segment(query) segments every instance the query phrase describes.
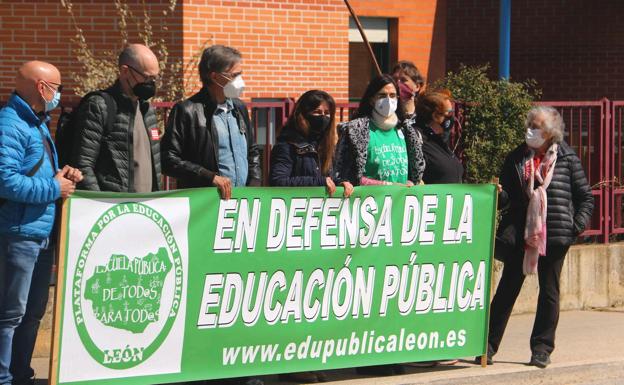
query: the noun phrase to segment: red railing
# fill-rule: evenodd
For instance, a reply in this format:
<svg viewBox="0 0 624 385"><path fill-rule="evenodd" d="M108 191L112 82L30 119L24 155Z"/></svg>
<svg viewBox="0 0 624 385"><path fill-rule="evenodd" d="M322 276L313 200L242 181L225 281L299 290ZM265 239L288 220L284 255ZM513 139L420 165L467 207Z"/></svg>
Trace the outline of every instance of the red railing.
<svg viewBox="0 0 624 385"><path fill-rule="evenodd" d="M622 185L624 168L624 159L622 153L624 148L623 125L624 101L613 101L608 111L609 121L609 134L607 137L607 154L609 154L609 161L605 164L609 178L605 180L603 184L605 189L609 192L609 199L607 203L610 207L606 212L610 215L605 218L610 233L615 235L624 233L623 212L623 208L624 186Z"/></svg>
<svg viewBox="0 0 624 385"><path fill-rule="evenodd" d="M609 223L610 192L605 183L609 174L608 163L608 155L610 151L609 128L610 116L609 109L610 101L606 99L595 101L584 101L574 102L558 101L540 102L535 104L555 107L561 113L566 127L564 139L574 150L580 159L592 189L595 202L592 220L587 229L583 232L581 236L599 236L604 242L608 242L610 232Z"/></svg>
<svg viewBox="0 0 624 385"><path fill-rule="evenodd" d="M595 101L581 101L577 102L561 101L539 102L535 104L552 106L560 111L566 124L565 139L576 152L580 158L592 188L592 193L595 199L595 207L591 224L582 235L598 237L600 241L608 243L610 237L617 237L624 232L624 101L611 101L606 98ZM251 102L247 104L253 124L253 136L262 147L262 160L264 176L268 174L271 148L294 107L293 99L283 99L278 101L264 102ZM338 103L337 108L337 117L339 121L349 120L358 103ZM154 106L165 122L174 102L154 102ZM165 181L165 188L171 188L175 184L168 177ZM459 114L457 127L462 127L463 115ZM458 146L457 151L462 151Z"/></svg>
<svg viewBox="0 0 624 385"><path fill-rule="evenodd" d="M252 133L256 142L261 148L261 156L263 175L268 175L269 171L271 150L281 130L294 108L294 100L287 98L280 101L263 102L253 101L247 103L252 123ZM352 113L358 107L358 103L337 103L337 120L342 121L349 120ZM166 121L169 111L176 103L168 102L154 102L153 105L156 110L162 114L164 121ZM174 186L174 182L171 178L165 177L164 183L164 187L168 189ZM265 185L267 182L267 178L265 178Z"/></svg>

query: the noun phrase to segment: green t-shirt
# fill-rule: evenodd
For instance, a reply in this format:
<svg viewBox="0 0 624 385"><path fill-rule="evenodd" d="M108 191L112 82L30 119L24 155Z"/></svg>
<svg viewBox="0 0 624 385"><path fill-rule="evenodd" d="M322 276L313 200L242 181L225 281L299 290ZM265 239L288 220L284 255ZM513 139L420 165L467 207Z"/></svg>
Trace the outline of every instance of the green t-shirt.
<svg viewBox="0 0 624 385"><path fill-rule="evenodd" d="M405 139L402 131L395 128L385 131L379 128L371 121L369 128L370 139L368 144L367 161L365 167L364 176L368 178L397 183L406 183L408 178L408 159Z"/></svg>

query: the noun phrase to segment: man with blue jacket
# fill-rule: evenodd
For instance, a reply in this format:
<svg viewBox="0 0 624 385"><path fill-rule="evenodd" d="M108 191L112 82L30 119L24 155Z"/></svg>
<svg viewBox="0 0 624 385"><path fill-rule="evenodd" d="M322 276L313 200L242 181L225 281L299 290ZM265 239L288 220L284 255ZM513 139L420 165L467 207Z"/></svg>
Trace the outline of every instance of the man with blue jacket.
<svg viewBox="0 0 624 385"><path fill-rule="evenodd" d="M57 154L46 123L49 119L48 113L58 105L62 88L60 73L52 64L38 61L31 61L21 66L16 77L16 89L0 112L0 385L33 384L34 374L30 363L40 321L46 309L52 262L53 264L52 230L55 218L55 200L71 195L82 176L79 170L69 167L57 170Z"/></svg>

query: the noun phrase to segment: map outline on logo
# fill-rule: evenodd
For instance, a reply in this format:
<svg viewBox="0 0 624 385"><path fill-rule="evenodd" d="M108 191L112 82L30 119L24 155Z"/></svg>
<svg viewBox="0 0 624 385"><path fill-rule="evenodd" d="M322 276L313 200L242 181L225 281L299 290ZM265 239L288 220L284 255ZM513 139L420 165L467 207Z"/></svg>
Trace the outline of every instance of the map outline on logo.
<svg viewBox="0 0 624 385"><path fill-rule="evenodd" d="M167 338L178 316L182 299L183 274L182 257L170 225L163 215L151 207L139 202L121 202L107 209L94 223L80 249L74 272L75 280L72 284L72 308L73 318L80 340L91 357L100 364L108 368L120 370L132 368L149 359L158 349ZM82 299L89 300L86 296L87 283L90 277L85 277L84 270L92 248L99 235L115 220L129 214L142 215L157 225L164 236L166 246L158 247L156 253L151 253L144 257L154 256L166 259L170 265L163 277L163 282L173 269L175 289L173 293L174 299L169 309L159 309L155 311L165 315L167 319L156 337L146 347L138 347L122 346L118 349L104 351L99 348L91 336L84 320L82 306ZM110 258L118 258L117 264L126 260L130 262L129 256L112 254ZM141 334L142 330L130 330L109 325L104 322L103 326L129 331L136 334ZM113 214L111 219L100 228L97 224L107 215ZM142 263L134 269L141 269ZM174 261L172 265L169 257Z"/></svg>

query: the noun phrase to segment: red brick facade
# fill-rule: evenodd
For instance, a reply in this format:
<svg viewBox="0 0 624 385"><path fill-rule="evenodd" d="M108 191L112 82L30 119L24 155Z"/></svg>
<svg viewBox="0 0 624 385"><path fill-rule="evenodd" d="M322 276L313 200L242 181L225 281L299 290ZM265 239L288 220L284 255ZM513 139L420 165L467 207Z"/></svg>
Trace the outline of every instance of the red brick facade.
<svg viewBox="0 0 624 385"><path fill-rule="evenodd" d="M240 49L245 57L244 68L247 87L246 98L296 97L309 88L324 88L342 102L349 97L349 84L353 86L352 96L360 93L367 80L356 73L349 78L349 66L365 73L370 72L370 62L364 50L354 51L349 64L348 13L342 0L256 0L238 1L216 0L178 0L175 11L164 16L170 0L146 1L156 37L165 39L171 55L188 58L197 52L203 41L231 45ZM533 77L544 91L544 100L584 100L601 98L624 99L624 71L620 68L624 58L624 23L620 20L624 12L624 1L614 0L597 2L589 0L554 1L526 0L512 2L511 54L511 77L517 81ZM498 0L422 0L409 2L400 0L350 0L359 16L390 18L395 21L395 49L398 59L413 60L430 81L439 78L448 70L457 70L459 63L474 64L492 63L492 77L497 75L498 41ZM33 59L49 60L61 69L64 83L72 86L71 73L80 71L71 40L76 34L67 12L58 0L20 1L2 1L0 21L0 101L13 89L15 69L23 62ZM117 51L122 47L117 25L119 19L113 1L73 0L78 25L83 28L89 44L99 52L107 50ZM128 0L132 12L140 19L142 12L139 0ZM131 41L137 41L136 27L131 26ZM195 72L191 70L191 79L197 79Z"/></svg>
<svg viewBox="0 0 624 385"><path fill-rule="evenodd" d="M197 52L203 41L234 46L242 51L244 58L244 69L247 86L246 98L265 98L294 97L311 88L323 88L340 101L346 101L349 87L349 71L348 12L342 0L258 0L238 1L216 0L178 0L175 11L165 16L164 12L171 2L167 0L146 1L156 37L165 39L171 55L183 55L187 59ZM71 73L81 71L73 50L75 46L70 40L76 35L69 16L58 0L20 1L3 1L0 19L0 100L6 99L13 86L15 72L21 63L34 59L46 60L58 66L62 73L63 83L72 86ZM398 19L398 55L400 59L413 60L428 77L438 77L444 73L444 51L440 42L444 35L443 18L447 0L419 0L409 10L403 0L351 0L352 5L359 15L394 18ZM113 2L97 0L73 0L78 25L83 29L89 44L99 52L110 50L117 52L122 45L117 25L119 18ZM142 9L138 0L128 0L131 12L142 19ZM131 27L130 41L138 41L135 27ZM191 76L196 80L196 72L192 71Z"/></svg>

